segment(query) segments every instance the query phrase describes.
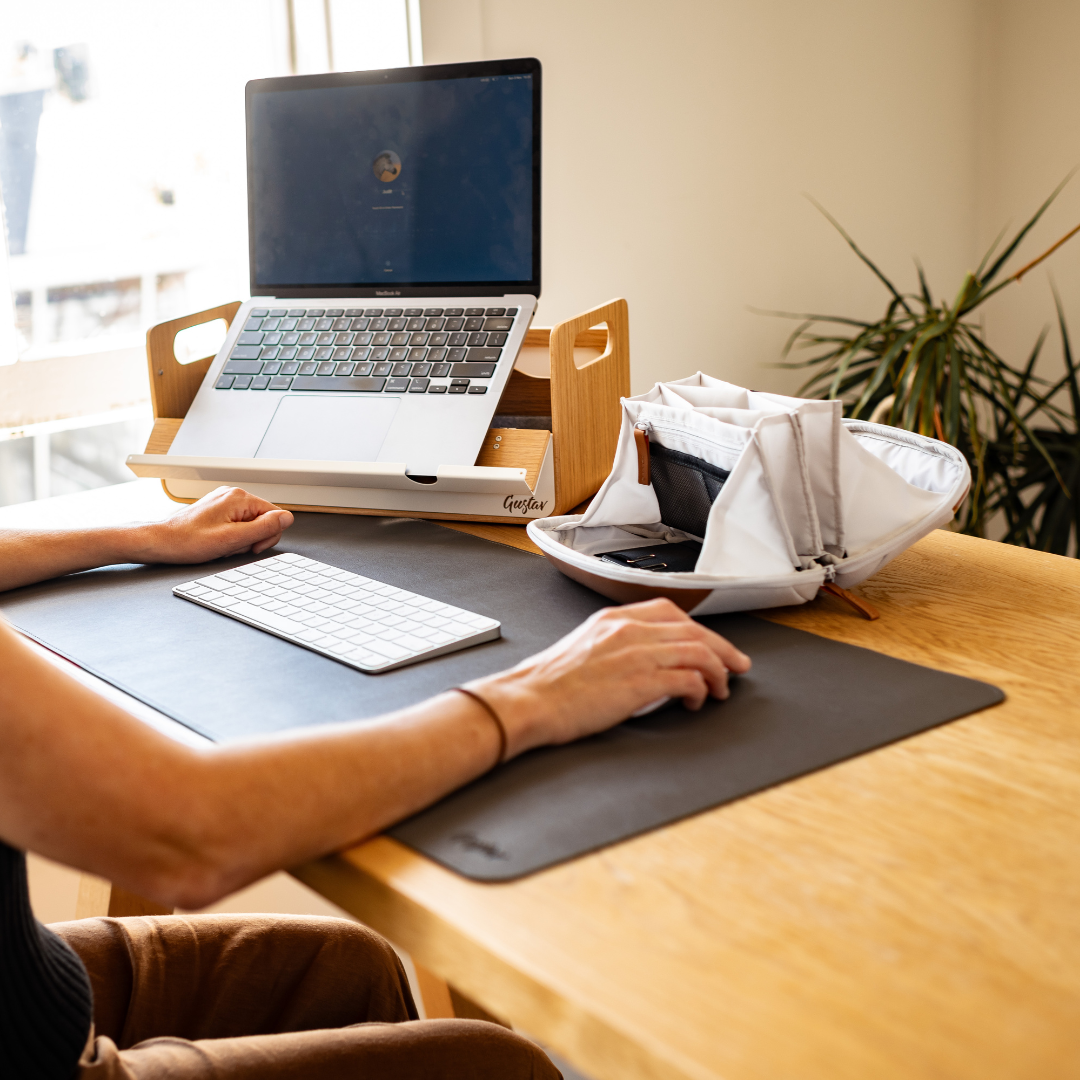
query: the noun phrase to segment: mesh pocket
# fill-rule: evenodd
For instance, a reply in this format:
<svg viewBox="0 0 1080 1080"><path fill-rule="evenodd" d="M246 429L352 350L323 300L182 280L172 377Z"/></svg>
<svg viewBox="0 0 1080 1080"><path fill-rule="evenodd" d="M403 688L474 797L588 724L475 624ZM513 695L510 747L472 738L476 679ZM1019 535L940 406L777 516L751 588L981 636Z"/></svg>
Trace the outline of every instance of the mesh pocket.
<svg viewBox="0 0 1080 1080"><path fill-rule="evenodd" d="M649 448L650 464L650 478L659 503L662 523L700 538L704 537L710 510L730 472L691 455L652 443Z"/></svg>

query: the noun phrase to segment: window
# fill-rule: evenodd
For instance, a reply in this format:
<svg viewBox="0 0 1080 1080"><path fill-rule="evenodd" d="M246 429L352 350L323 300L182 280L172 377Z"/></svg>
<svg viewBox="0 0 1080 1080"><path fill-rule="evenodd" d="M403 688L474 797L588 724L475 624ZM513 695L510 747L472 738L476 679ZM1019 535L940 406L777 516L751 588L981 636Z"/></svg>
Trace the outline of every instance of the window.
<svg viewBox="0 0 1080 1080"><path fill-rule="evenodd" d="M243 88L249 79L287 74L421 63L418 0L156 0L37 0L24 5L7 4L0 28L0 182L7 245L0 253L0 504L127 479L122 457L141 448L150 422L143 341L149 325L247 295L246 179ZM34 451L14 444L32 435ZM80 393L69 392L74 370Z"/></svg>

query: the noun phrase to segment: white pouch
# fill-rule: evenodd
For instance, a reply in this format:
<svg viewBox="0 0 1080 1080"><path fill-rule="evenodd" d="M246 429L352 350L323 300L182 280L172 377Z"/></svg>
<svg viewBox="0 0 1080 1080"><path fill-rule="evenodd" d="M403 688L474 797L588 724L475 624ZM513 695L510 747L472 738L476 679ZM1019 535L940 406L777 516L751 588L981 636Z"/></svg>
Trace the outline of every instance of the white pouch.
<svg viewBox="0 0 1080 1080"><path fill-rule="evenodd" d="M830 581L845 588L865 579L922 536L950 521L971 481L964 456L948 444L894 428L842 419L841 402L800 399L749 391L699 373L691 378L655 386L648 394L622 400L622 428L612 471L584 514L534 520L527 533L563 573L620 602L664 595L696 615L805 603ZM692 572L650 571L600 560L602 553L688 541L701 541L702 549Z"/></svg>

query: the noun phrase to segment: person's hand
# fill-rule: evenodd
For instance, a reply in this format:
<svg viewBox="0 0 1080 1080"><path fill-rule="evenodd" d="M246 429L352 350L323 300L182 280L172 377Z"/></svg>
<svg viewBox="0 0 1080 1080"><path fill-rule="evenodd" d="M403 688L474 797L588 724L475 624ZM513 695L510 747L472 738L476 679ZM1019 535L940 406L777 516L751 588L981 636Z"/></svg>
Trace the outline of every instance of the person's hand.
<svg viewBox="0 0 1080 1080"><path fill-rule="evenodd" d="M257 554L275 545L294 519L292 514L239 488L220 487L161 523L148 527L149 544L139 555L140 561L167 563L200 563L249 551Z"/></svg>
<svg viewBox="0 0 1080 1080"><path fill-rule="evenodd" d="M751 660L723 638L693 620L668 599L655 600L599 611L564 638L511 670L467 684L492 705L508 730L508 757L538 745L568 742L612 726L661 698L681 698L688 709L698 710L708 697L728 698L728 672L740 674L750 670Z"/></svg>

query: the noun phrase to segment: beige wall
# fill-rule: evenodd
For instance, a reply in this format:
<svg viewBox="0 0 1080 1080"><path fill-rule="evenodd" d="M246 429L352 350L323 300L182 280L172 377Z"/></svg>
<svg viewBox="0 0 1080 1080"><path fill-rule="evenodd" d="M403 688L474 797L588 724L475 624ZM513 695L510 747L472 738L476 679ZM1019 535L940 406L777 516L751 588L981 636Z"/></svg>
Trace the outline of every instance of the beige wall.
<svg viewBox="0 0 1080 1080"><path fill-rule="evenodd" d="M616 294L630 301L634 390L699 369L761 388L795 389L801 376L765 366L776 359L789 326L747 311L748 306L872 316L883 307L885 293L801 193L809 192L822 202L899 282L914 288L913 254L919 254L931 277L952 292L973 261L980 228L975 198L981 110L977 93L982 5L972 0L819 0L617 0L425 0L422 10L425 62L533 55L544 63L544 285L538 321L549 323Z"/></svg>
<svg viewBox="0 0 1080 1080"><path fill-rule="evenodd" d="M1074 52L1080 39L1080 5L1073 0L988 0L980 6L986 44L980 51L980 96L987 103L980 133L977 175L979 251L990 244L1005 223L1022 224L1070 170L1080 165L1080 81ZM1044 264L988 304L985 320L990 342L1008 359L1024 361L1042 326L1056 319L1050 288L1051 275L1061 293L1072 334L1074 348L1080 348L1080 239L1079 235ZM1074 178L1030 236L1016 267L1038 254L1080 222L1080 178ZM1045 348L1045 374L1051 377L1064 370L1056 328Z"/></svg>

